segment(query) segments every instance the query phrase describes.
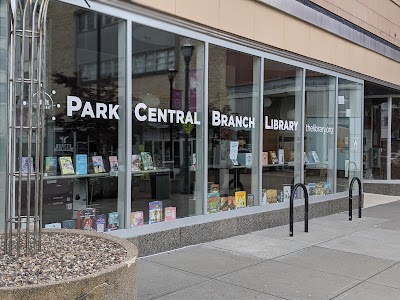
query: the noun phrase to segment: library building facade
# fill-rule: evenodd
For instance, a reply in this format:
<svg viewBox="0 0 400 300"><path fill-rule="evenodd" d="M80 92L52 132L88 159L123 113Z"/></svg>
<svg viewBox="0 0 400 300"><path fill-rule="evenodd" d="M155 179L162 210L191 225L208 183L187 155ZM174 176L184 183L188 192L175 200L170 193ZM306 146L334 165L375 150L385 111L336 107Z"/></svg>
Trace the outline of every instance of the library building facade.
<svg viewBox="0 0 400 300"><path fill-rule="evenodd" d="M289 221L289 200L295 184L302 183L307 187L310 203L310 218L346 210L350 181L355 177L361 178L365 192L386 192L399 195L400 171L400 25L396 17L376 33L367 21L357 22L345 14L346 6L332 12L330 1L270 1L236 0L180 1L176 0L98 1L63 0L48 2L45 36L45 61L36 61L44 66L45 108L43 139L43 159L38 160L34 147L29 146L33 136L22 131L35 119L35 106L28 102L29 87L11 100L12 87L10 83L12 63L21 63L29 51L17 43L13 56L10 51L9 1L0 0L0 200L17 195L15 190L32 191L38 188L35 179L23 174L33 173L43 176L43 228L72 228L107 231L138 243L141 255L284 224ZM304 204L303 193L294 194L296 207ZM385 0L398 14L400 7L393 1ZM17 170L18 176L8 176L11 167ZM26 216L29 210L22 203L21 214ZM388 32L399 29L397 36L384 35ZM1 212L0 220L3 227L5 215ZM162 243L148 240L163 239Z"/></svg>

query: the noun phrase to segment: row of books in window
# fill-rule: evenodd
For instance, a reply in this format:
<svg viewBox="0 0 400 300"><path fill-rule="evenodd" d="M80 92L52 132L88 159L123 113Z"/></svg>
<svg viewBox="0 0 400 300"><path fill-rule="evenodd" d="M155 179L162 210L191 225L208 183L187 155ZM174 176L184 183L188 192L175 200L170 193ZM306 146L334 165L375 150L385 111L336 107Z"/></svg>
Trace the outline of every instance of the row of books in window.
<svg viewBox="0 0 400 300"><path fill-rule="evenodd" d="M272 164L283 164L286 162L291 163L289 162L293 162L295 158L294 152L292 149L289 153L289 157L288 155L285 159L286 154L284 149L278 149L278 154L276 154L276 151L263 152L262 157L262 165L264 166ZM308 154L304 151L304 163L318 163L321 161L320 160L316 151L309 151Z"/></svg>
<svg viewBox="0 0 400 300"><path fill-rule="evenodd" d="M234 210L242 208L254 206L254 195L248 193L246 197L246 191L237 191L234 196L220 196L219 185L214 183L209 183L208 189L207 204L207 213L214 213L222 211Z"/></svg>
<svg viewBox="0 0 400 300"><path fill-rule="evenodd" d="M65 220L60 223L55 223L45 224L45 228L53 228L78 229L101 232L116 230L120 227L120 214L117 212L113 212L106 214L96 214L96 208L85 208L77 211L77 219L73 219Z"/></svg>
<svg viewBox="0 0 400 300"><path fill-rule="evenodd" d="M61 175L83 175L88 174L88 156L85 154L76 154L74 160L74 164L71 156L67 156L59 157L45 157L45 167L44 176L53 176L57 175L57 160L60 167ZM105 173L106 169L103 158L102 156L91 156L91 165L93 169L93 173ZM108 156L110 171L118 171L118 160L117 156Z"/></svg>
<svg viewBox="0 0 400 300"><path fill-rule="evenodd" d="M149 203L149 215L148 224L158 223L163 221L171 221L176 220L176 207L169 206L163 209L163 205L162 201L153 201ZM145 224L143 211L133 211L130 216L130 227L136 227L141 226Z"/></svg>
<svg viewBox="0 0 400 300"><path fill-rule="evenodd" d="M107 214L96 214L96 208L87 208L77 211L77 219L64 220L60 223L55 223L45 224L45 228L54 228L77 229L100 232L112 231L120 228L120 213L116 212L112 212ZM167 207L163 210L162 201L154 201L149 203L149 217L148 224L158 223L163 221L172 221L176 219L176 207ZM130 216L130 228L145 225L143 211L133 211Z"/></svg>

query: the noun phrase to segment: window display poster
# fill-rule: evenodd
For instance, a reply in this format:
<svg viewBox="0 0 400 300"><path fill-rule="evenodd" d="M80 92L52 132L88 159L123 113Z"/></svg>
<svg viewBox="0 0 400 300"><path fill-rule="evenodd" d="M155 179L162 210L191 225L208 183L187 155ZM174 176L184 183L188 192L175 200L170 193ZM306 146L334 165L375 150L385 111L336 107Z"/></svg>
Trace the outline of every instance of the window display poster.
<svg viewBox="0 0 400 300"><path fill-rule="evenodd" d="M231 141L230 144L230 158L234 166L235 165L236 166L240 164L237 162L238 152L239 142L237 141Z"/></svg>

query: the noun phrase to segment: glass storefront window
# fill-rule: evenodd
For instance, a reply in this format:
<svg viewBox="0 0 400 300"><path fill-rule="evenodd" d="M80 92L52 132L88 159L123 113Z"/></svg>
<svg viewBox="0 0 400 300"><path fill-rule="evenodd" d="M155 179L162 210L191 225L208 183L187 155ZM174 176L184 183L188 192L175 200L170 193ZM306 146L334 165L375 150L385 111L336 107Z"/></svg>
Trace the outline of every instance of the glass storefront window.
<svg viewBox="0 0 400 300"><path fill-rule="evenodd" d="M364 146L363 155L364 179L387 179L387 154L388 132L388 98L365 98L364 103L364 140L363 142Z"/></svg>
<svg viewBox="0 0 400 300"><path fill-rule="evenodd" d="M132 215L131 226L171 220L203 213L203 138L203 106L204 48L204 43L158 29L138 24L133 24L132 33L133 70L132 89L133 93L132 106L132 175L131 198Z"/></svg>
<svg viewBox="0 0 400 300"><path fill-rule="evenodd" d="M392 116L391 121L392 119L391 126L391 179L400 179L400 98L392 98Z"/></svg>
<svg viewBox="0 0 400 300"><path fill-rule="evenodd" d="M304 181L309 191L309 196L320 196L333 193L335 188L334 183L335 172L334 168L335 146L335 107L336 103L335 98L335 86L336 78L331 76L307 70L306 72L305 91L305 114L304 169Z"/></svg>
<svg viewBox="0 0 400 300"><path fill-rule="evenodd" d="M289 201L292 186L296 183L300 182L301 158L301 132L302 128L301 119L302 95L302 69L281 63L265 59L264 70L263 121L264 121L263 130L262 165L263 169L262 176L262 185L261 204L269 204L286 201Z"/></svg>
<svg viewBox="0 0 400 300"><path fill-rule="evenodd" d="M338 81L338 95L337 102L338 106L337 147L337 192L348 191L350 182L353 177L361 178L362 166L362 159L361 155L362 151L362 125L361 121L362 111L362 84L339 78Z"/></svg>
<svg viewBox="0 0 400 300"><path fill-rule="evenodd" d="M45 159L43 221L44 226L50 228L73 228L102 231L125 227L125 198L124 191L125 173L124 169L125 127L125 41L126 23L116 18L108 24L100 22L106 15L51 1L48 12L48 42L47 57L48 75L45 128ZM109 62L113 62L113 72L105 65Z"/></svg>
<svg viewBox="0 0 400 300"><path fill-rule="evenodd" d="M258 191L258 168L259 160L258 155L259 141L256 137L256 129L259 123L259 88L260 58L215 46L210 44L209 51L209 77L208 81L209 89L209 111L208 134L209 138L208 157L208 185L207 208L208 213L233 209L254 205L254 201Z"/></svg>

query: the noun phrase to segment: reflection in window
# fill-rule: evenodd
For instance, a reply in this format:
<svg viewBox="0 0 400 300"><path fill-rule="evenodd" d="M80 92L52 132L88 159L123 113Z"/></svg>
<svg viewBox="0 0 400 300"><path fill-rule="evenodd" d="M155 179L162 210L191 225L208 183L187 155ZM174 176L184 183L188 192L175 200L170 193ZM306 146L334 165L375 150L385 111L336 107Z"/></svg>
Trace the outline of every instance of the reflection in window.
<svg viewBox="0 0 400 300"><path fill-rule="evenodd" d="M202 114L203 96L204 44L198 41L139 24L133 24L132 33L133 66L132 133L132 200L131 204L133 215L142 216L142 224L148 224L201 214L203 213L203 178L203 158L202 137L203 131ZM137 222L132 218L131 226L137 226Z"/></svg>
<svg viewBox="0 0 400 300"><path fill-rule="evenodd" d="M337 192L348 191L350 182L353 177L361 178L362 162L361 152L362 154L362 127L361 118L362 110L361 106L362 92L362 84L339 78L338 81L338 94L337 103L338 107L337 146Z"/></svg>
<svg viewBox="0 0 400 300"><path fill-rule="evenodd" d="M365 98L364 103L364 150L363 154L364 176L365 179L387 179L387 156L388 122L388 98L376 97L378 98Z"/></svg>
<svg viewBox="0 0 400 300"><path fill-rule="evenodd" d="M296 183L300 182L301 152L300 137L302 128L301 119L301 100L302 96L301 92L302 72L300 68L269 60L265 60L264 71L264 89L263 112L264 119L262 161L263 170L262 183L262 204L271 204L285 201L289 201L292 186Z"/></svg>
<svg viewBox="0 0 400 300"><path fill-rule="evenodd" d="M254 205L254 195L257 194L258 159L256 155L258 147L258 140L255 135L258 119L259 79L258 75L260 62L258 58L216 46L210 46L209 53L209 115L208 134L209 138L208 163L208 213L234 209Z"/></svg>
<svg viewBox="0 0 400 300"><path fill-rule="evenodd" d="M336 78L331 76L307 70L306 73L305 92L305 126L304 157L304 183L308 186L309 196L319 196L334 193L334 174L335 136L334 132L335 128L335 84Z"/></svg>

